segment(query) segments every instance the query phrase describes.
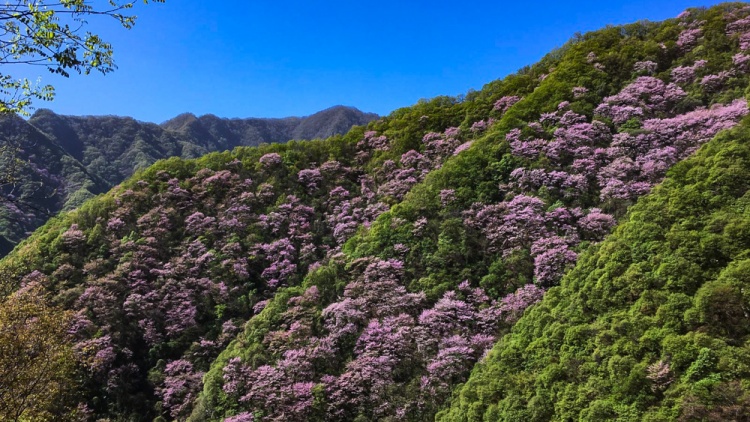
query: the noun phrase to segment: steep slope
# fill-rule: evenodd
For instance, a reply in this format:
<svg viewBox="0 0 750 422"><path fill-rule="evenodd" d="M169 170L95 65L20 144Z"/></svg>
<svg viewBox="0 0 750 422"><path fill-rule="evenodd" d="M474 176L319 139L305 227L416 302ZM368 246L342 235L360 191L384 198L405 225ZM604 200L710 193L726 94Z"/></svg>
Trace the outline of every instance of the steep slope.
<svg viewBox="0 0 750 422"><path fill-rule="evenodd" d="M663 24L641 23L585 35L535 69L543 82L526 91L515 77L495 86L494 110L483 117L501 118L490 125L485 119L464 125L463 140L477 138L471 146L431 174L362 234L345 245L348 262L368 262L374 266L345 273L335 265L310 274L304 286L326 292L335 289L336 300L302 294L300 299L278 296L246 326L245 333L221 356L205 379L204 399L194 417L198 420L234 415L238 421L251 415L266 420L327 420L430 419L455 384L462 381L488 341L498 337L523 309L538 298L538 289L553 286L579 253L607 232L618 215L662 178L666 169L695 150L722 128L732 127L748 111L744 100L708 109L694 107L740 97L748 80L736 69L716 91L704 82L714 79L702 57L730 66L737 50L736 35L726 29L748 13L738 6L723 6L704 11L699 10ZM384 292L405 286L412 292L423 292L426 297L399 301ZM304 340L290 341L282 349L272 339L291 338L300 327L307 334ZM707 79L693 72L689 78L680 78L686 68L705 68ZM682 32L706 34L680 43ZM403 132L388 138L395 144L408 139ZM445 138L429 133L423 138L426 144ZM321 363L320 352L330 360L337 362L332 368ZM700 44L711 39L715 50ZM391 271L374 272L386 264ZM672 82L645 76L651 73Z"/></svg>
<svg viewBox="0 0 750 422"><path fill-rule="evenodd" d="M47 150L55 150L54 154L29 153L31 160L12 186L5 187L7 201L0 202L0 244L0 256L4 256L12 246L57 212L74 208L82 203L84 199L102 193L121 182L138 170L144 169L158 160L171 157L196 158L211 152L228 150L240 146L254 146L264 142L269 143L285 142L291 139L317 139L347 132L354 125L364 125L378 117L374 114L361 112L355 108L336 106L304 118L268 119L221 119L210 115L197 118L191 115L181 115L161 125L140 122L128 117L107 116L93 117L60 116L48 110L39 110L23 125L16 116L3 118L0 123L5 134L2 144L17 144L25 148L34 145ZM54 183L37 181L41 173L56 180Z"/></svg>
<svg viewBox="0 0 750 422"><path fill-rule="evenodd" d="M136 170L146 168L159 159L183 155L183 145L191 142L190 138L177 136L164 130L156 124L140 122L128 117L108 116L91 116L83 117L58 115L48 110L39 110L28 120L30 124L45 133L65 151L81 162L93 173L107 181L111 187L133 174Z"/></svg>
<svg viewBox="0 0 750 422"><path fill-rule="evenodd" d="M78 206L88 199L107 190L110 186L103 180L89 172L87 168L58 144L51 140L36 128L17 116L11 116L0 119L0 138L5 146L12 148L6 156L4 151L1 167L8 170L9 180L5 180L0 188L4 199L0 208L0 256L7 254L16 243L28 235L28 231L41 225L60 210L69 210ZM21 161L15 164L7 159L17 157Z"/></svg>
<svg viewBox="0 0 750 422"><path fill-rule="evenodd" d="M475 369L467 383L458 390L451 409L438 416L440 421L653 420L747 420L750 414L750 370L749 322L750 252L750 121L741 127L718 136L687 161L675 165L665 182L631 208L625 220L607 240L586 252L560 286L549 290L540 304L528 311Z"/></svg>
<svg viewBox="0 0 750 422"><path fill-rule="evenodd" d="M245 148L192 160L173 159L152 165L109 193L49 222L0 263L3 292L38 283L46 287L51 302L77 313L71 339L79 364L79 401L97 417L116 419L247 420L297 421L320 420L430 420L440 411L455 386L465 382L474 364L511 328L527 307L541 299L591 246L603 238L633 203L661 182L668 169L725 129L735 126L749 112L743 94L750 84L746 39L750 24L746 5L734 4L690 12L663 23L642 22L581 35L535 65L460 98L441 97L399 110L367 127L325 140ZM230 134L216 121L187 115L169 125ZM645 254L650 244L632 246Z"/></svg>

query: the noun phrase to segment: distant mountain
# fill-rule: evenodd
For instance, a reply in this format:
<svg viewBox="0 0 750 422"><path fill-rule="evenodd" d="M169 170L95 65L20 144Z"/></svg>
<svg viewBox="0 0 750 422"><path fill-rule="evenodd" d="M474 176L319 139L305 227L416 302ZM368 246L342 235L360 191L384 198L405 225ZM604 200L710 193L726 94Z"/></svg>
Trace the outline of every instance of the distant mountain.
<svg viewBox="0 0 750 422"><path fill-rule="evenodd" d="M365 125L379 117L373 113L364 113L353 107L335 106L304 118L292 117L273 119L254 118L242 119L222 119L210 114L199 117L189 113L183 114L161 124L162 128L187 135L194 139L202 140L207 149L215 150L231 148L238 146L254 146L264 142L270 143L281 142L292 139L320 139L347 132L354 125ZM216 142L215 146L209 145L211 141Z"/></svg>
<svg viewBox="0 0 750 422"><path fill-rule="evenodd" d="M141 122L129 117L109 116L71 116L59 115L47 109L38 110L27 122L15 115L0 119L0 133L5 144L19 146L22 150L21 157L26 164L18 175L16 182L3 186L2 192L6 200L0 204L0 256L8 253L13 246L57 212L74 208L90 197L103 193L133 174L137 170L144 169L158 160L171 157L196 158L210 152L229 150L239 146L256 146L262 143L277 143L292 140L324 138L345 133L354 125L365 125L379 117L375 114L362 112L353 107L335 106L306 117L229 119L208 115L198 117L187 112L161 124Z"/></svg>

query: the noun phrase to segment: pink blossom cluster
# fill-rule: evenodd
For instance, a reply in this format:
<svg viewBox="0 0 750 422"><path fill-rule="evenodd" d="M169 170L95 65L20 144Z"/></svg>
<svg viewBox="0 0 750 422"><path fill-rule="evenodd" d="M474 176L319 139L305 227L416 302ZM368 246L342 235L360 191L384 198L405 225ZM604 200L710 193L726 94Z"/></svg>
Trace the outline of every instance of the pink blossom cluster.
<svg viewBox="0 0 750 422"><path fill-rule="evenodd" d="M244 409L262 414L265 421L302 421L308 419L313 409L312 388L321 385L326 420L351 420L359 414L374 419L416 416L426 408L434 408L450 393L452 385L465 380L472 366L495 342L499 329L516 321L526 308L541 299L544 291L535 285L526 286L498 301L491 300L483 290L464 282L430 306L422 294L408 293L403 286L403 263L393 260L365 259L366 267L347 285L341 298L322 309L323 328L315 335L314 322L321 303L317 289L313 286L300 296L289 300L282 318L283 326L267 335L263 344L279 358L272 364L253 365L235 356L223 369L223 391ZM407 388L418 380L418 398L416 402L403 400L396 392ZM333 370L340 365L344 371Z"/></svg>
<svg viewBox="0 0 750 422"><path fill-rule="evenodd" d="M682 66L673 68L671 72L671 76L674 83L681 84L687 84L692 83L695 79L697 70L701 69L706 65L707 61L705 60L697 60L693 65L689 66Z"/></svg>
<svg viewBox="0 0 750 422"><path fill-rule="evenodd" d="M399 200L415 185L424 179L428 172L441 167L445 160L469 148L472 141L462 142L459 138L459 128L449 128L443 133L429 132L424 135L422 141L424 147L423 154L413 149L401 155L400 160L386 160L376 172L374 181L377 186L377 195L381 197L389 197ZM490 119L486 121L476 122L471 132L482 131L494 121Z"/></svg>
<svg viewBox="0 0 750 422"><path fill-rule="evenodd" d="M498 204L476 205L465 213L465 224L481 232L490 250L508 257L525 250L534 260L534 278L543 286L555 285L565 269L576 261L575 247L582 240L600 240L615 223L615 219L597 207L586 211L579 208L562 208L554 215L545 211L545 203L539 196L574 204L587 204L586 199L597 195L602 204L612 207L619 201L631 201L647 192L661 180L672 165L686 157L721 130L734 126L748 111L746 101L741 99L725 105L720 104L679 114L672 111L687 94L674 84L667 84L656 78L641 76L616 95L605 98L595 112L612 120L615 132L607 124L573 113L566 102L561 103L555 112L544 114L525 131L515 128L505 135L514 155L531 160L543 158L548 165L544 168L518 167L510 173L508 183L500 186L513 199ZM631 124L634 117L640 128L639 132L617 131L626 123ZM564 239L546 249L541 248L551 239ZM539 125L547 128L540 132Z"/></svg>
<svg viewBox="0 0 750 422"><path fill-rule="evenodd" d="M589 90L585 87L581 86L577 86L577 87L572 88L572 92L573 96L575 99L579 99L583 97Z"/></svg>
<svg viewBox="0 0 750 422"><path fill-rule="evenodd" d="M639 61L634 64L633 70L638 73L644 73L650 75L655 73L658 65L655 61Z"/></svg>
<svg viewBox="0 0 750 422"><path fill-rule="evenodd" d="M116 396L148 383L149 374L134 363L153 358L144 355L148 350L169 351L169 355L154 355L168 363L159 369L164 377L154 377L153 391L159 396L166 416L182 420L191 412L207 364L232 340L251 311L246 300L258 302L253 311L260 312L265 299L282 286L297 285L308 268L319 266L322 259L335 259L342 243L389 208L378 193L384 184L399 179L398 172L413 173L418 181L430 170L451 156L461 142L454 127L423 145L428 156L416 151L407 151L380 180L332 160L297 171L297 182L288 186L296 195L264 180L252 181L241 162L236 160L221 169L199 169L193 177L181 180L166 171L159 171L152 182L140 181L114 195L115 208L101 221L103 241L110 249L107 257L85 263L81 269L72 259L83 255L89 249L87 235L75 224L59 236L66 255L52 276L61 279L84 277L83 288L69 299L77 313L71 335L76 343L75 350L87 381ZM249 166L254 178L273 178L285 170L281 153L268 153L260 157L258 166ZM367 135L367 155L388 143L382 136ZM299 383L289 392L296 397L308 397L309 385ZM289 328L289 340L304 335L304 323ZM251 420L249 413L236 413L236 420ZM407 245L396 250L401 255L408 253Z"/></svg>
<svg viewBox="0 0 750 422"><path fill-rule="evenodd" d="M704 89L706 91L710 93L715 92L721 90L727 81L732 75L732 71L722 71L717 74L706 75L701 79L700 84Z"/></svg>
<svg viewBox="0 0 750 422"><path fill-rule="evenodd" d="M261 156L259 160L260 164L267 168L271 168L272 167L281 164L282 160L281 156L277 153L268 153L262 156Z"/></svg>
<svg viewBox="0 0 750 422"><path fill-rule="evenodd" d="M385 135L380 135L375 131L368 131L364 133L364 138L356 145L362 150L373 150L386 151L390 149L390 145L389 141Z"/></svg>
<svg viewBox="0 0 750 422"><path fill-rule="evenodd" d="M731 37L736 37L739 41L740 49L744 51L750 50L750 16L746 16L742 17L738 17L733 21L728 23L726 27L726 34Z"/></svg>
<svg viewBox="0 0 750 422"><path fill-rule="evenodd" d="M467 141L457 147L454 151L452 155L456 156L457 155L464 151L468 150L471 146L473 143L473 141Z"/></svg>
<svg viewBox="0 0 750 422"><path fill-rule="evenodd" d="M509 201L488 205L477 204L473 209L466 211L464 221L466 225L479 231L487 241L488 250L496 252L507 258L521 251L529 251L534 260L534 276L537 283L543 286L555 285L563 275L564 271L575 263L577 255L572 249L583 239L599 241L615 224L615 219L597 209L591 209L587 214L579 208L570 209L562 207L546 212L544 203L540 198L519 194Z"/></svg>
<svg viewBox="0 0 750 422"><path fill-rule="evenodd" d="M604 98L602 102L597 108L595 113L612 119L615 124L620 124L634 117L640 118L653 116L659 112L664 112L670 109L687 95L680 87L672 83L667 84L659 79L643 75L627 86L616 95Z"/></svg>
<svg viewBox="0 0 750 422"><path fill-rule="evenodd" d="M702 30L699 28L694 28L692 29L686 29L681 32L678 37L676 44L682 51L687 51L691 49L697 45L698 40L702 34Z"/></svg>
<svg viewBox="0 0 750 422"><path fill-rule="evenodd" d="M314 191L319 188L323 178L319 169L314 168L312 169L303 169L298 172L298 181L304 185L308 191Z"/></svg>
<svg viewBox="0 0 750 422"><path fill-rule="evenodd" d="M479 133L483 132L487 129L488 125L487 121L483 120L479 120L481 121L474 122L471 127L470 130L475 133Z"/></svg>
<svg viewBox="0 0 750 422"><path fill-rule="evenodd" d="M189 414L193 402L197 397L202 385L201 379L204 373L195 370L191 362L181 359L167 363L164 373L165 379L163 386L158 390L157 394L162 398L164 406L170 410L170 415L174 418L179 419L186 418Z"/></svg>
<svg viewBox="0 0 750 422"><path fill-rule="evenodd" d="M72 224L69 229L64 232L61 237L63 242L69 249L74 250L82 246L86 241L86 237L83 231L78 228L80 227L76 224Z"/></svg>
<svg viewBox="0 0 750 422"><path fill-rule="evenodd" d="M648 365L646 378L652 382L651 389L655 392L659 392L665 390L674 380L674 376L672 373L671 368L669 363L661 360L651 365Z"/></svg>
<svg viewBox="0 0 750 422"><path fill-rule="evenodd" d="M499 99L494 103L493 108L494 111L498 111L501 115L505 113L509 108L522 99L521 97L517 96L504 96Z"/></svg>
<svg viewBox="0 0 750 422"><path fill-rule="evenodd" d="M745 73L750 72L750 56L742 53L736 53L732 58L735 69L741 72Z"/></svg>

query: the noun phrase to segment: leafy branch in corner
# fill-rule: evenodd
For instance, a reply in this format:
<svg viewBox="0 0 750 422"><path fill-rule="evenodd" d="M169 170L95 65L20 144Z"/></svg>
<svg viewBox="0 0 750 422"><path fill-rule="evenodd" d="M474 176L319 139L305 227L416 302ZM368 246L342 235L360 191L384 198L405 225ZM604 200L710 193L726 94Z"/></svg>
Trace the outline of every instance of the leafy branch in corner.
<svg viewBox="0 0 750 422"><path fill-rule="evenodd" d="M112 46L98 35L85 30L89 17L107 17L115 20L126 29L132 28L138 17L127 13L136 2L69 0L61 0L54 2L36 0L32 1L9 1L0 6L0 65L3 69L0 73L0 113L17 113L27 115L33 99L50 100L54 98L54 87L25 79L17 79L5 71L9 65L24 65L43 66L53 73L69 78L71 72L88 74L95 70L105 74L117 69L112 57ZM161 3L165 0L152 0Z"/></svg>

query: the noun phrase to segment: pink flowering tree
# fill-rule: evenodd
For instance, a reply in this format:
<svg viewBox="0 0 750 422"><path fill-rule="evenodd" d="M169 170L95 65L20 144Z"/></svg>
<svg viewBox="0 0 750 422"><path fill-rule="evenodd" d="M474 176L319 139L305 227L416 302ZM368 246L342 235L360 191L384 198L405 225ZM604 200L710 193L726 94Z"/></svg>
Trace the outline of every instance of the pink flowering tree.
<svg viewBox="0 0 750 422"><path fill-rule="evenodd" d="M365 259L366 266L344 290L342 297L322 310L323 330L314 329L320 299L314 286L300 296L289 300L287 310L281 315L285 328L267 335L265 343L274 347L275 363L255 366L237 357L231 358L223 369L222 390L246 412L263 415L264 420L305 420L315 411L323 411L322 417L327 420L351 420L358 417L375 418L417 418L433 412L451 391L451 386L466 379L473 364L487 352L503 329L519 318L525 309L541 299L543 291L534 285L527 286L497 301L491 300L483 290L464 282L431 305L419 294L407 293L403 286L403 263L392 260ZM419 387L417 401L405 400L404 392L413 386ZM304 336L296 337L292 332L307 326ZM322 406L314 409L314 394ZM335 361L342 370L329 370ZM340 356L352 356L346 361L341 361Z"/></svg>

